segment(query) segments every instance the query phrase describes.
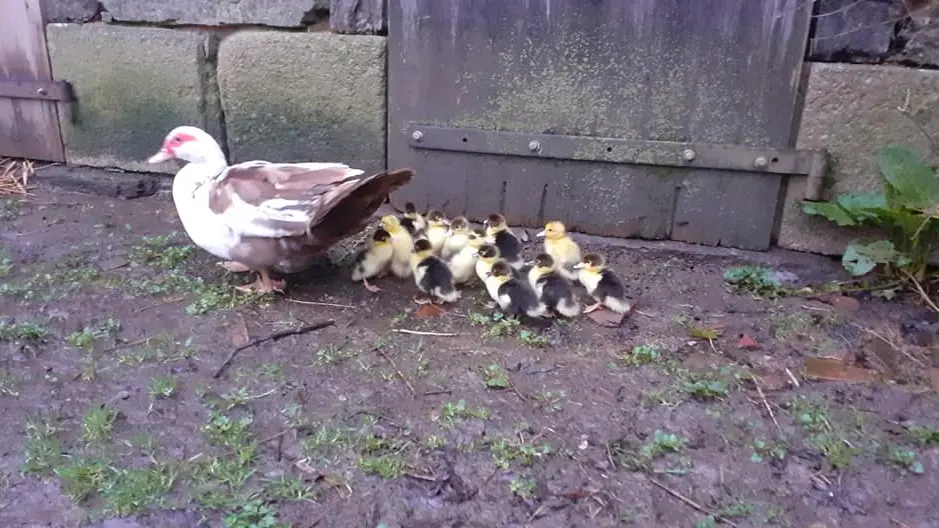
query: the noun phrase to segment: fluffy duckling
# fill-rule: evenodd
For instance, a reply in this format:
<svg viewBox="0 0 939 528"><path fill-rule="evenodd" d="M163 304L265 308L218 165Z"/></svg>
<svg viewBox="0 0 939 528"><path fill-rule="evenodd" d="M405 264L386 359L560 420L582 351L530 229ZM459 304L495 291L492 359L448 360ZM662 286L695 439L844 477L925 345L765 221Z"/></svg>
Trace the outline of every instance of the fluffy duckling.
<svg viewBox="0 0 939 528"><path fill-rule="evenodd" d="M539 299L550 309L565 317L572 318L581 314L581 307L574 296L572 285L555 267L555 260L547 253L542 253L537 255L532 263L532 267L528 274L529 282Z"/></svg>
<svg viewBox="0 0 939 528"><path fill-rule="evenodd" d="M435 253L439 254L447 238L450 222L439 210L430 210L427 215L427 227L425 231L426 237L430 242Z"/></svg>
<svg viewBox="0 0 939 528"><path fill-rule="evenodd" d="M476 274L481 281L485 283L489 272L494 263L501 257L498 249L495 245L488 243L483 243L479 248L475 255L476 259L475 266L475 270Z"/></svg>
<svg viewBox="0 0 939 528"><path fill-rule="evenodd" d="M413 252L409 259L415 282L419 289L430 297L430 302L454 302L460 298L460 292L455 288L452 274L445 262L435 255L429 240L419 239L414 242ZM423 300L414 300L419 304L428 304Z"/></svg>
<svg viewBox="0 0 939 528"><path fill-rule="evenodd" d="M381 218L382 227L390 234L393 248L393 255L390 264L391 271L399 278L408 278L412 272L410 264L410 258L413 248L413 239L409 232L403 227L398 217L391 215L386 215Z"/></svg>
<svg viewBox="0 0 939 528"><path fill-rule="evenodd" d="M559 273L565 278L571 281L578 281L578 274L572 267L581 261L581 250L579 246L566 232L566 227L561 221L551 221L546 224L543 230L535 236L544 237L544 252L551 256Z"/></svg>
<svg viewBox="0 0 939 528"><path fill-rule="evenodd" d="M485 285L490 296L504 313L518 316L523 319L527 318L526 322L544 322L544 317L548 312L546 305L540 301L535 293L526 282L515 277L511 265L503 259L499 259L492 266L487 274Z"/></svg>
<svg viewBox="0 0 939 528"><path fill-rule="evenodd" d="M390 233L382 227L378 227L374 232L367 247L363 249L356 255L353 265L352 280L357 282L362 281L365 288L374 294L382 290L378 287L370 284L367 279L377 277L385 271L392 259L394 252Z"/></svg>
<svg viewBox="0 0 939 528"><path fill-rule="evenodd" d="M603 306L617 313L624 313L630 310L632 304L627 300L624 283L614 272L606 267L605 257L596 253L590 253L583 256L582 261L573 267L578 270L578 281L585 287L587 292L596 302L584 309L584 313L589 313Z"/></svg>
<svg viewBox="0 0 939 528"><path fill-rule="evenodd" d="M519 270L525 265L521 255L522 249L522 243L509 228L503 215L499 214L492 214L484 222L487 237L491 239L491 241L499 250L501 258L505 259L514 269Z"/></svg>
<svg viewBox="0 0 939 528"><path fill-rule="evenodd" d="M412 237L414 237L423 232L427 226L427 222L423 215L417 212L415 204L412 202L406 202L404 206L404 212L400 219L402 225Z"/></svg>
<svg viewBox="0 0 939 528"><path fill-rule="evenodd" d="M481 231L471 230L467 236L467 244L451 257L448 264L456 284L464 284L470 281L476 274L476 265L478 257L478 252L484 243L485 234Z"/></svg>
<svg viewBox="0 0 939 528"><path fill-rule="evenodd" d="M450 221L446 239L441 250L441 256L446 260L461 250L467 243L471 232L470 225L467 219L462 216L458 216Z"/></svg>

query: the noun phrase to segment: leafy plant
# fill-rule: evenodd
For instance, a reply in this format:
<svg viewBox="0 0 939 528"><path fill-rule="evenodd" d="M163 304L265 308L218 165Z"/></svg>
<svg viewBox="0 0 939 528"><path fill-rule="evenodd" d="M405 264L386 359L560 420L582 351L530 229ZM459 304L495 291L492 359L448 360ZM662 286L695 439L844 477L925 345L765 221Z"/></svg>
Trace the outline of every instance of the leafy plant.
<svg viewBox="0 0 939 528"><path fill-rule="evenodd" d="M823 217L842 227L874 226L883 228L886 238L864 242L856 239L850 243L842 258L842 264L847 271L856 276L868 274L881 264L888 270L902 270L918 280L925 276L927 260L935 245L939 231L939 180L934 169L910 149L894 145L882 148L879 157L879 164L883 182L883 191L855 194L841 194L832 202L804 201L802 208L806 214Z"/></svg>
<svg viewBox="0 0 939 528"><path fill-rule="evenodd" d="M773 270L760 266L754 266L740 266L732 267L726 270L723 276L724 281L739 291L746 291L758 296L767 296L774 297L780 295L782 285Z"/></svg>

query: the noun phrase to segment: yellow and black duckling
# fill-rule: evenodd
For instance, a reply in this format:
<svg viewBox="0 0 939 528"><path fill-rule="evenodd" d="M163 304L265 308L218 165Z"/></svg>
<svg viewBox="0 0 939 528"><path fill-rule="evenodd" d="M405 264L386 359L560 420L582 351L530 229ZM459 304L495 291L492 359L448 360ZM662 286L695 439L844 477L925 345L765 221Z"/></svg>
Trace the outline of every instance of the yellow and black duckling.
<svg viewBox="0 0 939 528"><path fill-rule="evenodd" d="M546 224L544 229L536 235L544 238L544 252L551 256L559 273L565 278L571 281L578 281L578 274L572 267L581 261L581 250L579 246L566 232L566 227L561 221L551 221Z"/></svg>
<svg viewBox="0 0 939 528"><path fill-rule="evenodd" d="M579 282L585 287L587 292L596 302L584 309L584 313L589 313L603 306L617 313L625 313L630 310L631 304L626 297L626 290L623 281L611 270L607 268L605 258L597 253L589 253L584 255L580 263L573 267L578 270Z"/></svg>
<svg viewBox="0 0 939 528"><path fill-rule="evenodd" d="M459 216L452 219L449 224L449 229L441 251L441 255L444 259L448 259L466 246L471 232L469 221L464 216Z"/></svg>
<svg viewBox="0 0 939 528"><path fill-rule="evenodd" d="M358 282L362 281L365 289L375 294L382 290L378 287L368 283L368 279L378 277L385 272L392 259L394 252L390 233L382 227L377 227L366 247L359 251L354 260L351 280Z"/></svg>
<svg viewBox="0 0 939 528"><path fill-rule="evenodd" d="M540 325L551 325L550 319L547 319L548 309L526 282L515 277L511 265L503 259L499 259L492 266L487 274L485 284L488 293L498 306L506 315L517 316L523 323Z"/></svg>
<svg viewBox="0 0 939 528"><path fill-rule="evenodd" d="M404 206L404 212L399 221L412 237L415 237L421 233L423 233L427 226L427 222L423 215L417 212L416 205L412 202L406 202Z"/></svg>
<svg viewBox="0 0 939 528"><path fill-rule="evenodd" d="M476 274L477 253L484 243L485 233L481 230L471 230L467 236L467 242L465 246L456 253L450 257L448 265L454 277L455 284L464 284L470 281Z"/></svg>
<svg viewBox="0 0 939 528"><path fill-rule="evenodd" d="M425 236L431 243L433 250L436 254L440 253L447 238L450 223L443 213L437 210L430 210L427 214L427 227L425 231Z"/></svg>
<svg viewBox="0 0 939 528"><path fill-rule="evenodd" d="M445 262L434 254L430 241L422 238L414 242L413 252L410 258L411 267L416 285L421 291L429 296L429 302L435 303L454 302L460 298L460 292L454 287L453 276ZM419 304L427 304L427 300L414 300Z"/></svg>
<svg viewBox="0 0 939 528"><path fill-rule="evenodd" d="M487 237L490 238L492 243L498 248L501 258L505 259L514 269L519 270L525 265L521 255L522 251L522 243L509 228L503 215L499 214L492 214L484 222Z"/></svg>
<svg viewBox="0 0 939 528"><path fill-rule="evenodd" d="M570 318L577 317L581 312L581 306L575 297L571 283L555 268L555 260L547 253L542 253L537 255L532 263L532 267L528 275L530 284L538 297L548 308L561 315Z"/></svg>
<svg viewBox="0 0 939 528"><path fill-rule="evenodd" d="M476 259L475 266L475 271L478 278L484 283L492 266L500 257L498 247L485 241L479 248L475 255Z"/></svg>
<svg viewBox="0 0 939 528"><path fill-rule="evenodd" d="M414 241L411 235L402 225L398 217L391 215L386 215L381 218L382 227L390 234L393 248L393 254L390 264L390 268L393 274L400 278L409 278L412 272L410 264L410 257L412 253Z"/></svg>

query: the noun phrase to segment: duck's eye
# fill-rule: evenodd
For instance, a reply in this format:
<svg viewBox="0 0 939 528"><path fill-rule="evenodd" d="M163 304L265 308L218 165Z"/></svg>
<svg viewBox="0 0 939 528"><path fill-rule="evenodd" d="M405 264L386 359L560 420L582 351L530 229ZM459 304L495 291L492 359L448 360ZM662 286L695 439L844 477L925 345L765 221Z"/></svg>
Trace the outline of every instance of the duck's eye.
<svg viewBox="0 0 939 528"><path fill-rule="evenodd" d="M178 136L176 136L172 138L171 143L175 145L178 145L182 143L182 141L180 137Z"/></svg>

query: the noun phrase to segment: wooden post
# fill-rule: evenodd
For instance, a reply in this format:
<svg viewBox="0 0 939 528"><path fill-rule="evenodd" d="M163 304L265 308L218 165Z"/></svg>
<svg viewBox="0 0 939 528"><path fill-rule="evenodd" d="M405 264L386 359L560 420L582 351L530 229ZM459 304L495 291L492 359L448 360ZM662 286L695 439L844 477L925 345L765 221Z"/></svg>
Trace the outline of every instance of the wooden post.
<svg viewBox="0 0 939 528"><path fill-rule="evenodd" d="M331 0L330 15L330 30L335 33L352 34L385 34L387 30L387 0Z"/></svg>

